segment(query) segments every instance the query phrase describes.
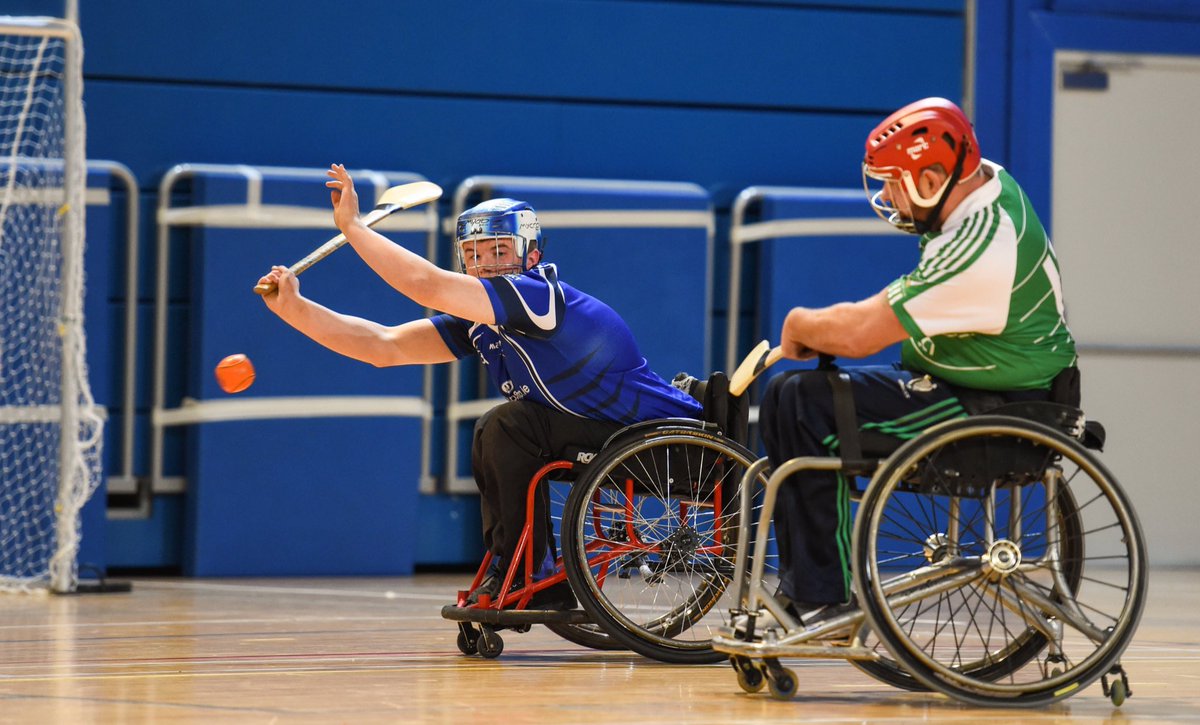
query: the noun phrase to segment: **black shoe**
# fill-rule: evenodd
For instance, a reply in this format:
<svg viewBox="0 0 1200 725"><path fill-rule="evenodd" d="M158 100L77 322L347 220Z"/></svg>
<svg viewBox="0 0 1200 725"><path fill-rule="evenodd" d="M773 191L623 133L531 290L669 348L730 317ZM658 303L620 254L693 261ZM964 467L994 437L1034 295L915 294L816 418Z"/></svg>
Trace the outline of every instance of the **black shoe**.
<svg viewBox="0 0 1200 725"><path fill-rule="evenodd" d="M852 611L857 608L856 598L852 595L850 600L844 602L822 603L795 601L788 599L783 595L777 594L777 599L786 600L784 609L787 613L805 626L810 626L818 622Z"/></svg>
<svg viewBox="0 0 1200 725"><path fill-rule="evenodd" d="M503 582L503 574L500 572L494 572L490 570L477 588L470 592L466 599L467 606L474 606L478 604L481 596L488 595L494 600L500 592Z"/></svg>
<svg viewBox="0 0 1200 725"><path fill-rule="evenodd" d="M537 610L564 611L574 609L577 603L572 591L568 582L564 580L547 588L534 592L526 608Z"/></svg>

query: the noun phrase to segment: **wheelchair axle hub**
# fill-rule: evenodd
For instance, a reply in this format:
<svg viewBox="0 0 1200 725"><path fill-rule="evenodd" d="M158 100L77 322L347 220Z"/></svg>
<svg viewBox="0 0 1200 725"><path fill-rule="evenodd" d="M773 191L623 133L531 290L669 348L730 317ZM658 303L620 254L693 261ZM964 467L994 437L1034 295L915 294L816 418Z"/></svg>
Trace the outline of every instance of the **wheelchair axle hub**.
<svg viewBox="0 0 1200 725"><path fill-rule="evenodd" d="M927 537L924 543L923 552L927 561L932 564L939 564L951 557L954 552L954 547L948 536L944 533L935 533Z"/></svg>
<svg viewBox="0 0 1200 725"><path fill-rule="evenodd" d="M1008 539L1001 539L994 542L982 558L984 571L991 579L996 580L1004 578L1018 570L1022 560L1021 552L1018 545Z"/></svg>
<svg viewBox="0 0 1200 725"><path fill-rule="evenodd" d="M701 542L699 535L691 526L685 525L676 530L662 541L661 548L665 555L661 559L656 568L649 574L643 572L648 584L655 585L663 581L665 573L670 571L680 563L688 560L693 556Z"/></svg>

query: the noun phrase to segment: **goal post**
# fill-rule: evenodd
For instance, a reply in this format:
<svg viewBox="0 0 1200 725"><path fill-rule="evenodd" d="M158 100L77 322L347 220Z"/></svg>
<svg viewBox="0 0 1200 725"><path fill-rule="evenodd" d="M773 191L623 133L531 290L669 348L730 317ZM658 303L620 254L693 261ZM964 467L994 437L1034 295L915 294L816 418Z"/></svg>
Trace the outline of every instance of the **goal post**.
<svg viewBox="0 0 1200 725"><path fill-rule="evenodd" d="M76 24L55 18L0 17L0 307L0 591L75 591L78 581L77 555L80 536L80 509L100 483L103 415L93 400L87 378L83 322L83 269L86 168L82 98L82 43Z"/></svg>

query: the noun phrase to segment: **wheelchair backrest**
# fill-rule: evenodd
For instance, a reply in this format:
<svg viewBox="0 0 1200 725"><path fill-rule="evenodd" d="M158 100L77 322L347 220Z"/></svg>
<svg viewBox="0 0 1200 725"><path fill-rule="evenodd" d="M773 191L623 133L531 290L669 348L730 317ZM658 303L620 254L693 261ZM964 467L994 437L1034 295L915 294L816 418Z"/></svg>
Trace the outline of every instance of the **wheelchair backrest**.
<svg viewBox="0 0 1200 725"><path fill-rule="evenodd" d="M727 437L744 446L748 441L749 396L732 396L729 391L729 380L725 372L717 371L710 376L699 399L703 406L705 421L715 423Z"/></svg>

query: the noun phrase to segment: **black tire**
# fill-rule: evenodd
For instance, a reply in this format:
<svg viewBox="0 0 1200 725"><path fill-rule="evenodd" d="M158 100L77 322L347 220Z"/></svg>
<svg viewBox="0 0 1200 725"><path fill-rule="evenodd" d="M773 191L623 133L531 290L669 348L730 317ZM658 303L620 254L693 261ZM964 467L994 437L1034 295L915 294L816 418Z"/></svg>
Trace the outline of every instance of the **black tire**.
<svg viewBox="0 0 1200 725"><path fill-rule="evenodd" d="M473 630L468 630L460 625L460 630L456 639L456 644L461 653L465 655L473 655L478 653L477 643L478 637L478 633Z"/></svg>
<svg viewBox="0 0 1200 725"><path fill-rule="evenodd" d="M739 493L742 474L756 459L747 449L719 435L699 428L671 425L644 431L634 439L612 445L593 460L584 476L573 485L563 517L564 563L572 588L582 607L610 636L635 652L654 659L675 664L712 663L727 657L712 649L711 637L718 627L727 625L732 594L720 607L732 578L740 509Z"/></svg>
<svg viewBox="0 0 1200 725"><path fill-rule="evenodd" d="M546 627L562 638L575 644L597 650L612 651L625 650L629 649L617 641L595 624L545 623Z"/></svg>
<svg viewBox="0 0 1200 725"><path fill-rule="evenodd" d="M503 652L504 644L502 637L492 629L486 626L481 629L480 635L476 642L477 649L479 655L486 659L493 659L498 657Z"/></svg>
<svg viewBox="0 0 1200 725"><path fill-rule="evenodd" d="M1094 455L1060 432L1032 421L1000 416L981 416L944 424L905 444L876 475L862 500L854 535L855 582L868 623L900 666L925 685L957 699L981 706L1033 706L1055 702L1078 692L1110 670L1132 638L1145 603L1146 565L1144 541L1139 523L1122 489ZM950 556L920 569L929 576L896 586L895 563L919 561L929 528L906 523L933 521L933 531L944 531L939 520L953 510L958 527ZM1040 539L1026 523L1039 517L1062 525L1044 528ZM965 501L952 510L949 500Z"/></svg>

